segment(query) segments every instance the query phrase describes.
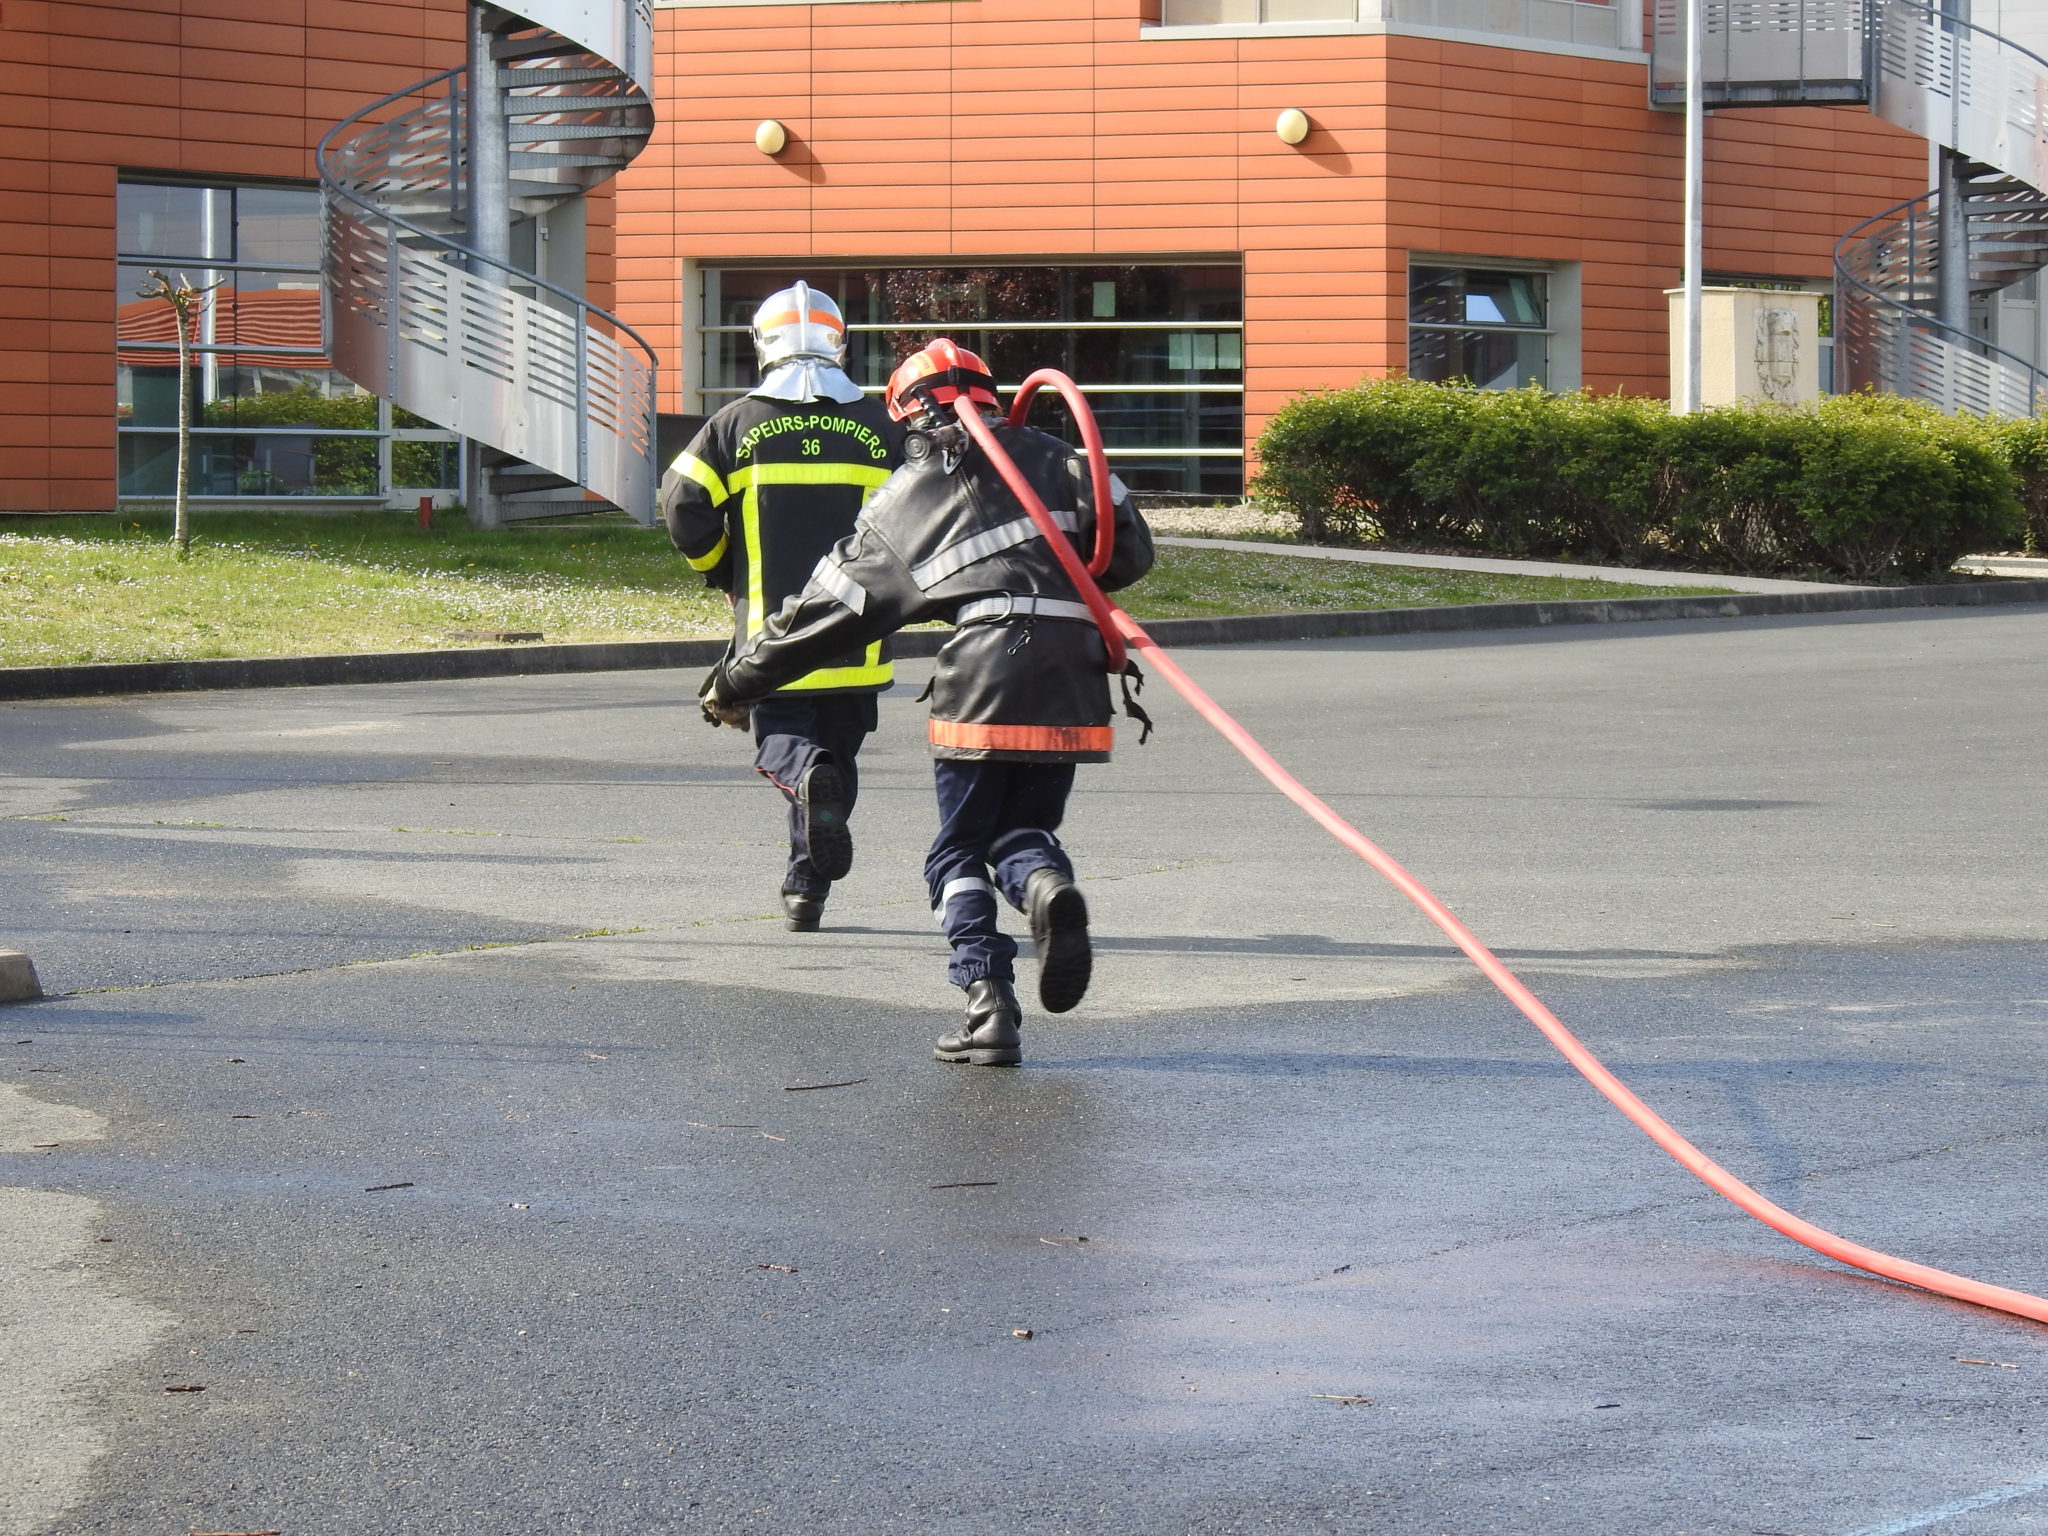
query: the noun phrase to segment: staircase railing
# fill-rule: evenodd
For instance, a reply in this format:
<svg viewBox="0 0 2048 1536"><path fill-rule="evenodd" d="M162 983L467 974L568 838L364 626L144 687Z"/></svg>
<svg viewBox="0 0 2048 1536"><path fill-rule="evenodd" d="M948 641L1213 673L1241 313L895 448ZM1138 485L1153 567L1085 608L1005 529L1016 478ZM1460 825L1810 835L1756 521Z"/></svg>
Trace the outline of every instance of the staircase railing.
<svg viewBox="0 0 2048 1536"><path fill-rule="evenodd" d="M1926 400L1945 410L2007 416L2031 416L2048 406L2048 374L2022 357L1939 320L1928 311L1935 298L1938 256L1931 193L1923 193L1861 223L1842 237L1835 250L1837 281L1835 337L1838 390L1874 389Z"/></svg>
<svg viewBox="0 0 2048 1536"><path fill-rule="evenodd" d="M1888 121L2038 188L2048 181L2048 61L1992 31L1913 0L1882 0L1875 13L1873 109Z"/></svg>
<svg viewBox="0 0 2048 1536"><path fill-rule="evenodd" d="M603 6L521 1L521 15L507 18L506 63L494 69L502 95L478 106L465 67L447 70L362 108L324 137L316 153L325 205L325 302L329 351L345 374L404 409L592 491L644 521L652 520L655 483L655 353L631 327L577 293L477 250L469 225L477 190L467 183L471 111L503 112L510 127L512 180L497 200L535 213L603 179L631 159L651 131L651 13L645 0L616 5L617 23L592 40L577 35L602 21ZM561 57L588 54L589 68L560 67ZM409 99L417 103L379 122L369 120Z"/></svg>
<svg viewBox="0 0 2048 1536"><path fill-rule="evenodd" d="M1914 0L1880 0L1873 12L1872 106L1883 118L2024 185L1971 198L1966 181L1953 181L1967 225L1964 246L1978 292L1999 286L2048 260L2048 242L2023 238L2041 222L2011 195L2048 182L2048 61L1989 30ZM1872 388L1927 399L1943 407L2003 415L2033 415L2048 404L2048 374L2025 359L1934 315L1941 252L1937 237L1938 195L1927 192L1887 210L1849 231L1835 247L1837 376L1846 388Z"/></svg>
<svg viewBox="0 0 2048 1536"><path fill-rule="evenodd" d="M2009 40L1921 0L1705 0L1705 106L1869 104L1884 119L1956 152L1967 165L1952 181L1959 204L1970 291L1990 292L2048 264L2048 206L2038 189L2048 184L2048 62ZM1921 195L1860 224L1836 243L1836 387L1871 388L1929 398L1952 408L2030 415L2044 404L2042 369L1939 317L1938 197ZM1672 105L1684 100L1683 37L1687 0L1655 0L1652 99ZM2011 179L1990 185L1981 178L1994 172Z"/></svg>

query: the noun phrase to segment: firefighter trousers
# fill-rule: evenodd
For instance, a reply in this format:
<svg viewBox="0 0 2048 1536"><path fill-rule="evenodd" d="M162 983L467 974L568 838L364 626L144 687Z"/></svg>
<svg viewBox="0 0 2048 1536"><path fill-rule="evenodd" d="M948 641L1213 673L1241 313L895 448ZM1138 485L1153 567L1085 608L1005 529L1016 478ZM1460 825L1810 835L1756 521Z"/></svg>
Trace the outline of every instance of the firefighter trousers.
<svg viewBox="0 0 2048 1536"><path fill-rule="evenodd" d="M811 866L803 815L797 803L797 790L805 774L823 758L837 767L845 789L845 808L850 816L858 790L857 753L879 720L875 693L808 694L780 692L754 704L751 723L757 744L756 770L775 784L788 802L789 860L782 886L783 891L824 897L831 885Z"/></svg>
<svg viewBox="0 0 2048 1536"><path fill-rule="evenodd" d="M925 871L933 912L953 948L947 978L961 988L983 978L1013 981L1016 944L997 927L997 892L1021 911L1027 879L1038 868L1053 868L1071 877L1073 867L1056 835L1074 780L1074 763L938 760L934 766L941 827L926 860Z"/></svg>

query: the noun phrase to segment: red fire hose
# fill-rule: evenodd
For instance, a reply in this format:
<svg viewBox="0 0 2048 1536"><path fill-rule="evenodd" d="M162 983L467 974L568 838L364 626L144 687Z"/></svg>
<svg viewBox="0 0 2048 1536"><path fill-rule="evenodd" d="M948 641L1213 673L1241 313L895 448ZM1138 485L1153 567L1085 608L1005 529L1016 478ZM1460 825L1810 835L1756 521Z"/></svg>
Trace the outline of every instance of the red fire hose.
<svg viewBox="0 0 2048 1536"><path fill-rule="evenodd" d="M1751 1216L1814 1251L1875 1275L2039 1322L2048 1323L2048 1299L1970 1279L1883 1253L1839 1237L1783 1209L1715 1163L1646 1105L1592 1054L1518 978L1407 870L1288 773L1250 734L1187 676L1132 618L1103 594L1092 575L1107 569L1114 538L1107 462L1089 405L1074 382L1054 370L1040 370L1021 387L1008 419L1020 424L1037 389L1051 386L1063 397L1080 428L1090 461L1097 531L1094 561L1084 565L1070 542L963 392L953 408L1042 533L1103 633L1112 672L1124 671L1127 643L1141 652L1180 695L1286 797L1389 881L1444 933L1600 1093L1683 1167Z"/></svg>

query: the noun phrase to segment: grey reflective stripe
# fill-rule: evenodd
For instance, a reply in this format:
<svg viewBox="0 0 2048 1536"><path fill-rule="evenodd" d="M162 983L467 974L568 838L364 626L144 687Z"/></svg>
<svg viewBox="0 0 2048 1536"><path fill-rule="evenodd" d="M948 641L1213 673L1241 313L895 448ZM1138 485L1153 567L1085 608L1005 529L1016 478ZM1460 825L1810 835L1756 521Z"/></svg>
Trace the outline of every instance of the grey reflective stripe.
<svg viewBox="0 0 2048 1536"><path fill-rule="evenodd" d="M1038 616L1092 622L1093 616L1085 604L1076 601L1039 596L1012 595L980 600L963 605L956 615L955 625L963 625L983 619L1001 619L1013 616L1026 617Z"/></svg>
<svg viewBox="0 0 2048 1536"><path fill-rule="evenodd" d="M1050 832L1043 829L1026 827L1017 829L998 839L990 845L989 854L992 861L1003 850L1015 842L1028 837L1043 838L1048 845L1056 848L1061 846L1057 838Z"/></svg>
<svg viewBox="0 0 2048 1536"><path fill-rule="evenodd" d="M1038 536L1037 526L1028 516L984 531L946 547L911 571L912 578L921 590L928 591L940 581L991 555L1016 546ZM1054 510L1052 515L1057 525L1068 533L1078 532L1079 518L1074 511Z"/></svg>
<svg viewBox="0 0 2048 1536"><path fill-rule="evenodd" d="M995 894L994 886L987 880L970 877L961 877L948 882L933 907L934 918L943 926L945 910L956 897L978 891L987 894L993 901Z"/></svg>
<svg viewBox="0 0 2048 1536"><path fill-rule="evenodd" d="M1080 484L1092 487L1092 470L1083 458L1068 459L1068 471ZM1128 499L1128 489L1115 473L1111 472L1108 478L1112 502L1120 504Z"/></svg>
<svg viewBox="0 0 2048 1536"><path fill-rule="evenodd" d="M821 560L812 573L812 581L856 615L864 613L868 598L868 591L849 576L842 567L828 557Z"/></svg>

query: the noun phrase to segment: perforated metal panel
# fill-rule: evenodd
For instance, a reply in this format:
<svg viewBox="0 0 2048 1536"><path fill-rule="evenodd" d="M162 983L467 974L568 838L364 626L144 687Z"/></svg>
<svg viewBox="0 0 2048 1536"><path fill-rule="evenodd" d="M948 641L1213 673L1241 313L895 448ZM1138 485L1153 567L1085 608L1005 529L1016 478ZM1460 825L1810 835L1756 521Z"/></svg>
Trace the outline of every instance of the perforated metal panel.
<svg viewBox="0 0 2048 1536"><path fill-rule="evenodd" d="M325 282L329 349L341 371L394 404L586 488L649 523L654 515L655 358L651 348L617 318L538 276L481 255L467 239L465 115L472 107L466 71L458 68L370 106L329 133L318 155L326 207ZM524 212L538 212L608 178L638 154L651 133L652 18L649 0L524 0L498 33L504 53L493 98L474 107L504 116L511 146L509 202Z"/></svg>

